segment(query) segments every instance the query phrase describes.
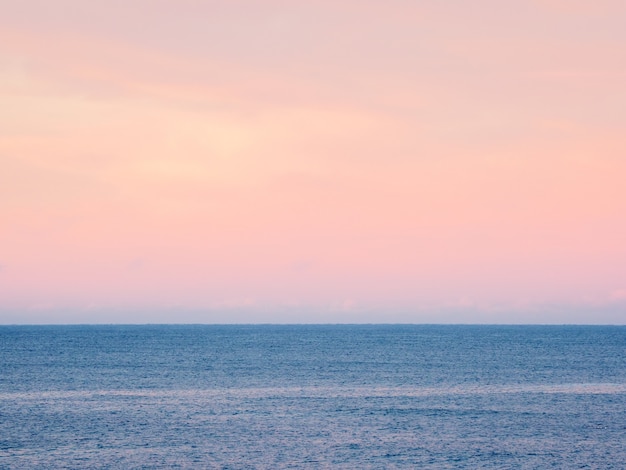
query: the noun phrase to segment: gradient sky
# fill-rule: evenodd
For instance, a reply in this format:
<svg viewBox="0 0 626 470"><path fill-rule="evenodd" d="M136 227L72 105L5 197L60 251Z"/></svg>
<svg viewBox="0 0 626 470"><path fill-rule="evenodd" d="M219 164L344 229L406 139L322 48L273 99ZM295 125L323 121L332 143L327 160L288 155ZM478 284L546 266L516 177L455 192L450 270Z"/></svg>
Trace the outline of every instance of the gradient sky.
<svg viewBox="0 0 626 470"><path fill-rule="evenodd" d="M257 0L0 0L0 323L321 322L626 323L626 2L619 0L476 0L297 1Z"/></svg>

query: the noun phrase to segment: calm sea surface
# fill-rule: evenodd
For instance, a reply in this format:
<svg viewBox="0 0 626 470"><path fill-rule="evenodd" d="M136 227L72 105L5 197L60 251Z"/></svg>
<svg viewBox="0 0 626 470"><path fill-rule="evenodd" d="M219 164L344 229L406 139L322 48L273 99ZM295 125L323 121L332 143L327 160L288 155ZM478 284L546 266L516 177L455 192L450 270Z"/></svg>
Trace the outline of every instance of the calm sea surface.
<svg viewBox="0 0 626 470"><path fill-rule="evenodd" d="M342 326L0 326L0 468L231 468L559 468L626 469L626 327L540 326Z"/></svg>

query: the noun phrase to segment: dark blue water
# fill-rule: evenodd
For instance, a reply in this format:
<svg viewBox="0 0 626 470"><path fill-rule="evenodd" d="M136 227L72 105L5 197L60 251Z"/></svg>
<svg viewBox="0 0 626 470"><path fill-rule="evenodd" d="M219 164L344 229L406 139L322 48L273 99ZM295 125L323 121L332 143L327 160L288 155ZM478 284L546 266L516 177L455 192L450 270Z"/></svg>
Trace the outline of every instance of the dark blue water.
<svg viewBox="0 0 626 470"><path fill-rule="evenodd" d="M92 326L0 327L0 468L499 468L626 468L626 327L539 326L370 326Z"/></svg>

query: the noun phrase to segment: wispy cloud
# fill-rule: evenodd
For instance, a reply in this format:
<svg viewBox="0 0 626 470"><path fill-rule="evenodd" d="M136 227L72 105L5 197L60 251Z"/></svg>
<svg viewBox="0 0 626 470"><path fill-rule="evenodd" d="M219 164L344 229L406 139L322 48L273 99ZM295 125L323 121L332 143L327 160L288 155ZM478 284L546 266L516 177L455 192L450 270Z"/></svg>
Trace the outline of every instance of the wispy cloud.
<svg viewBox="0 0 626 470"><path fill-rule="evenodd" d="M4 6L0 22L0 246L3 250L1 309L48 305L51 318L64 308L106 316L106 311L161 312L159 318L177 318L169 307L186 309L190 318L202 311L235 310L240 320L315 318L316 311L326 319L463 319L524 318L523 309L555 315L550 305L578 307L593 321L591 298L618 307L625 278L626 200L623 86L625 37L622 1L453 2L283 2L264 0L222 2L118 1L104 2L22 0ZM540 314L525 317L536 322Z"/></svg>

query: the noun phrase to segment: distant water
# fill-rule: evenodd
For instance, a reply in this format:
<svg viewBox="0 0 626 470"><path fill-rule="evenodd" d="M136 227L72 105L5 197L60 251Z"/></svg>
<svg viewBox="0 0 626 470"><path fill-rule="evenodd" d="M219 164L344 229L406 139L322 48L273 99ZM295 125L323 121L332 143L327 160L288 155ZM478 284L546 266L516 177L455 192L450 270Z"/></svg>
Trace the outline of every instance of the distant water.
<svg viewBox="0 0 626 470"><path fill-rule="evenodd" d="M92 326L0 327L0 469L85 468L346 468L559 468L626 469L626 328L569 326Z"/></svg>

